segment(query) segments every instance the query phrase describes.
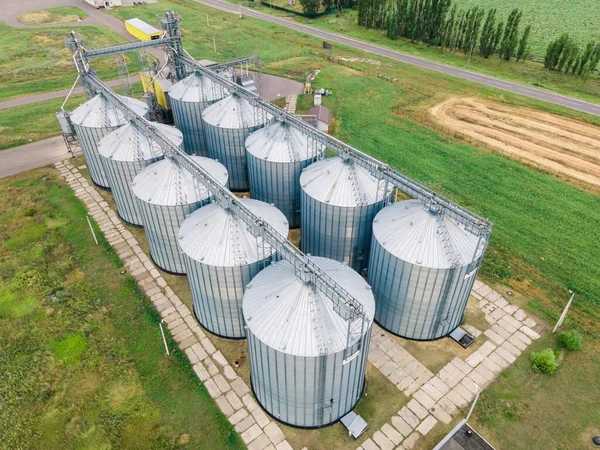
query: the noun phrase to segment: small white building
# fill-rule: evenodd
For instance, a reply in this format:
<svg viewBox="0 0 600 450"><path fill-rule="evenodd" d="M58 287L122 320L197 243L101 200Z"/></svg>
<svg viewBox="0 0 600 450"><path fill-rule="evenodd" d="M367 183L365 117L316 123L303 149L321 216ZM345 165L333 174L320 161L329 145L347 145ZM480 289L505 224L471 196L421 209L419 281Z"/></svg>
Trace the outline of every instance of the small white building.
<svg viewBox="0 0 600 450"><path fill-rule="evenodd" d="M122 6L122 0L86 0L84 1L97 9L98 9L102 7L108 8Z"/></svg>
<svg viewBox="0 0 600 450"><path fill-rule="evenodd" d="M329 125L331 121L331 114L329 109L321 105L312 108L309 112L309 115L316 116L317 120L317 129L324 132L328 132Z"/></svg>

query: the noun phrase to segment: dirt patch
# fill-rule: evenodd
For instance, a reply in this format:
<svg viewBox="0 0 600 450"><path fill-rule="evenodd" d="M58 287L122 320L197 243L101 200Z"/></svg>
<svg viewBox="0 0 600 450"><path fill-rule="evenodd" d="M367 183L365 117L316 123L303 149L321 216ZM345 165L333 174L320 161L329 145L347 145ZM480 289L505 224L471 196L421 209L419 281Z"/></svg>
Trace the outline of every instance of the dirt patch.
<svg viewBox="0 0 600 450"><path fill-rule="evenodd" d="M600 194L600 128L583 122L540 111L497 103L474 98L461 98L453 97L442 102L429 109L429 117L439 126L450 134L462 136L526 164L531 165L553 174L593 193Z"/></svg>
<svg viewBox="0 0 600 450"><path fill-rule="evenodd" d="M80 17L80 14L68 13L61 13L60 8L58 11L46 10L40 10L32 11L23 14L18 17L17 20L22 23L28 25L55 24L68 23L77 21ZM86 16L82 12L81 16Z"/></svg>

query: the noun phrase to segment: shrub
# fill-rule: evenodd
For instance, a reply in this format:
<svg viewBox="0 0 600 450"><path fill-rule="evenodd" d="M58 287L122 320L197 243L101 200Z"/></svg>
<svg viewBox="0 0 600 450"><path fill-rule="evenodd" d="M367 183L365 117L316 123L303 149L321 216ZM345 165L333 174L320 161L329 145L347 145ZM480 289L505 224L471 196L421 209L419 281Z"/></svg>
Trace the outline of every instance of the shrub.
<svg viewBox="0 0 600 450"><path fill-rule="evenodd" d="M532 363L532 369L536 372L541 372L549 374L553 374L557 371L558 365L556 359L556 354L552 349L548 348L540 352L531 352L530 359Z"/></svg>
<svg viewBox="0 0 600 450"><path fill-rule="evenodd" d="M569 350L578 350L582 348L583 342L583 338L581 334L575 330L571 330L569 331L565 331L560 334L560 338L563 345Z"/></svg>

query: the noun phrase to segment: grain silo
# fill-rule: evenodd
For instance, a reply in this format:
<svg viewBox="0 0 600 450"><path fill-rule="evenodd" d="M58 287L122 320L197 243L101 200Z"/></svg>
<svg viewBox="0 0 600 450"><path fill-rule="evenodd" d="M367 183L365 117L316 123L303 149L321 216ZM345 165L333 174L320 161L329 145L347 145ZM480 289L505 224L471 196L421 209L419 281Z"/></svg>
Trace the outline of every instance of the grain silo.
<svg viewBox="0 0 600 450"><path fill-rule="evenodd" d="M269 119L270 115L264 111L253 106L246 100L234 93L211 105L204 110L202 117L205 124L205 129L210 157L218 160L224 164L229 174L229 186L232 191L249 191L247 160L245 141L249 134L262 127Z"/></svg>
<svg viewBox="0 0 600 450"><path fill-rule="evenodd" d="M318 161L307 167L302 173L300 179L301 189L301 247L304 252L317 256L321 256L344 262L359 272L368 266L368 259L372 230L372 219L390 198L391 188L386 182L376 179L365 169L357 165L350 159L335 157Z"/></svg>
<svg viewBox="0 0 600 450"><path fill-rule="evenodd" d="M246 140L250 189L253 198L273 204L284 213L288 220L291 228L296 228L300 226L300 184L299 180L303 169L325 155L325 148L320 144L294 128L283 122L277 122L252 133Z"/></svg>
<svg viewBox="0 0 600 450"><path fill-rule="evenodd" d="M315 428L331 424L353 409L363 392L371 329L375 307L373 295L370 288L361 276L345 264L327 258L311 257L312 261L338 283L363 306L365 318L346 321L334 309L334 303L303 278L287 260L277 262L259 273L248 286L243 301L243 314L246 322L252 389L258 401L268 413L284 423L299 427Z"/></svg>
<svg viewBox="0 0 600 450"><path fill-rule="evenodd" d="M93 182L102 189L110 190L110 186L103 167L101 158L97 149L98 142L106 135L128 122L121 111L117 108L103 94L99 94L81 105L71 113L71 120L74 127ZM146 116L148 109L147 105L143 102L132 98L121 96L131 109L140 116Z"/></svg>
<svg viewBox="0 0 600 450"><path fill-rule="evenodd" d="M105 136L98 144L98 149L108 181L112 191L117 208L118 213L122 220L134 226L142 226L140 207L137 199L132 193L131 185L135 176L148 166L162 158L164 154L159 145L145 136L140 128L134 123L130 122ZM181 132L174 127L157 123L151 124L156 128L171 142L176 146L180 145L183 139Z"/></svg>
<svg viewBox="0 0 600 450"><path fill-rule="evenodd" d="M373 289L377 306L375 319L382 327L399 336L417 340L430 340L444 337L453 331L461 322L479 263L475 257L479 238L467 231L450 217L440 214L417 200L407 200L395 203L381 210L374 219L372 243L368 277Z"/></svg>
<svg viewBox="0 0 600 450"><path fill-rule="evenodd" d="M192 294L195 315L202 326L214 334L228 338L245 338L245 333L242 312L242 300L245 287L256 274L270 263L275 253L275 249L265 243L261 237L255 236L249 231L245 223L233 216L231 212L216 203L212 203L197 210L184 221L179 232L179 244L185 257L188 279ZM242 199L243 204L257 216L261 218L283 236L287 238L289 229L287 220L281 211L272 205L256 200Z"/></svg>
<svg viewBox="0 0 600 450"><path fill-rule="evenodd" d="M195 72L171 87L168 92L175 125L181 130L184 136L184 151L189 154L203 156L208 156L208 151L205 136L202 113L207 106L225 97L228 93L226 89L199 73Z"/></svg>
<svg viewBox="0 0 600 450"><path fill-rule="evenodd" d="M192 173L171 158L166 158L149 166L134 178L132 185L132 191L139 201L142 218L142 222L152 257L155 263L165 271L176 274L185 274L185 262L178 245L178 236L179 228L187 216L204 204L209 202L211 194L198 180ZM227 186L227 171L223 165L211 159L198 156L190 157L204 168L209 174L224 186Z"/></svg>

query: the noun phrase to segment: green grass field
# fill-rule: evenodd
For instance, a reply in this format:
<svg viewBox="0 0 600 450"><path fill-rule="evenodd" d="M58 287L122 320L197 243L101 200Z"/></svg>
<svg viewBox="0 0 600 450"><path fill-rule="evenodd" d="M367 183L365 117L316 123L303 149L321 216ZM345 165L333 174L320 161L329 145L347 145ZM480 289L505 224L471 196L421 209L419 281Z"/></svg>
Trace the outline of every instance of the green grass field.
<svg viewBox="0 0 600 450"><path fill-rule="evenodd" d="M46 450L59 449L237 449L245 448L239 438L196 377L186 357L168 335L168 342L173 355L166 356L158 326L159 316L131 278L120 275L121 263L96 226L101 245L95 245L88 228L85 207L59 178L54 168L44 168L0 180L0 295L0 449L34 448Z"/></svg>
<svg viewBox="0 0 600 450"><path fill-rule="evenodd" d="M58 24L72 22L85 18L87 14L79 8L73 7L58 7L54 8L30 11L21 15L16 19L20 22L27 25L39 25Z"/></svg>
<svg viewBox="0 0 600 450"><path fill-rule="evenodd" d="M564 33L569 33L583 48L591 39L600 43L600 22L599 5L596 0L525 0L517 3L510 0L455 0L454 2L460 8L468 8L474 6L481 6L486 9L497 8L499 17L505 22L511 10L517 7L523 11L522 24L521 30L528 24L532 24L531 45L531 54L537 58L543 59L548 43Z"/></svg>
<svg viewBox="0 0 600 450"><path fill-rule="evenodd" d="M65 37L72 29L65 27L54 27L30 29L9 27L0 22L0 101L25 95L70 88L76 78L70 51L65 46ZM85 26L76 28L88 48L94 48L120 44L126 42L124 38L104 27ZM94 68L103 79L112 79L117 77L113 58L100 58L94 61ZM129 59L130 70L134 71L139 70L139 63L135 54L130 54Z"/></svg>

